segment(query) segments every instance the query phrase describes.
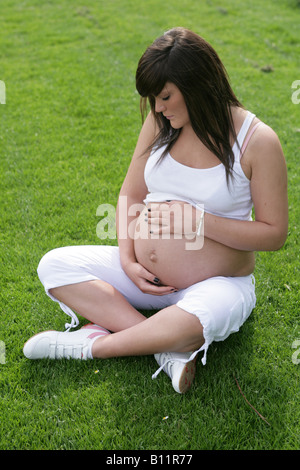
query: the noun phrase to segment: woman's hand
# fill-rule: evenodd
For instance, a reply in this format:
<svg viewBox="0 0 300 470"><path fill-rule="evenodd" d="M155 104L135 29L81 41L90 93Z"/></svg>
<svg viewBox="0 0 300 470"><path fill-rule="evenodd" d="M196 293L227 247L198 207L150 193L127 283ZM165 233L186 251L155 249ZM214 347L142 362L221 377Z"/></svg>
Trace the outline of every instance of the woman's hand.
<svg viewBox="0 0 300 470"><path fill-rule="evenodd" d="M158 295L165 295L177 291L177 289L171 286L165 286L160 284L160 280L153 274L146 270L142 265L137 262L130 262L125 265L127 266L123 268L127 275L142 292L147 294Z"/></svg>
<svg viewBox="0 0 300 470"><path fill-rule="evenodd" d="M182 238L182 236L189 238L196 236L198 226L200 220L203 215L203 210L197 210L190 204L183 201L167 201L163 203L152 203L147 209L146 219L149 225L150 233L154 235L159 234L164 234L167 238L167 235L174 235L174 238Z"/></svg>

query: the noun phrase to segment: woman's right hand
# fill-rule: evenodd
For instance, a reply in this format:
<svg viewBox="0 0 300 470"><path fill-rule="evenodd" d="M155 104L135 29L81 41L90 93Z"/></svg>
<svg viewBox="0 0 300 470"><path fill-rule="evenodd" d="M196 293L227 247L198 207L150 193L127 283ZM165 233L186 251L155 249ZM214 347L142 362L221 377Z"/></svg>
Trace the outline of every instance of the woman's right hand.
<svg viewBox="0 0 300 470"><path fill-rule="evenodd" d="M171 286L161 285L159 280L156 276L145 269L142 265L137 262L130 262L123 268L127 275L142 292L146 294L159 295L165 295L179 290Z"/></svg>

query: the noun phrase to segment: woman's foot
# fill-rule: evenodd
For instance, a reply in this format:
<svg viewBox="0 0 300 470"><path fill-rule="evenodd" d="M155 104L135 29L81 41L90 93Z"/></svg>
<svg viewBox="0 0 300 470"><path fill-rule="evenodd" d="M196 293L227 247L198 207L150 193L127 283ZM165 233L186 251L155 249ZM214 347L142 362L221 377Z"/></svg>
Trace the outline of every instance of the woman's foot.
<svg viewBox="0 0 300 470"><path fill-rule="evenodd" d="M91 351L93 342L98 338L105 335L110 334L109 331L97 325L89 324L81 329L74 332L69 332L47 331L38 334L29 339L25 344L23 348L24 355L29 359L41 359L46 358L55 359L70 358L83 360L92 359Z"/></svg>
<svg viewBox="0 0 300 470"><path fill-rule="evenodd" d="M184 353L168 352L156 354L154 356L160 367L157 371L151 378L155 378L162 369L171 378L173 387L176 392L182 394L188 391L194 379L196 370L196 356L193 357L193 353L191 352Z"/></svg>

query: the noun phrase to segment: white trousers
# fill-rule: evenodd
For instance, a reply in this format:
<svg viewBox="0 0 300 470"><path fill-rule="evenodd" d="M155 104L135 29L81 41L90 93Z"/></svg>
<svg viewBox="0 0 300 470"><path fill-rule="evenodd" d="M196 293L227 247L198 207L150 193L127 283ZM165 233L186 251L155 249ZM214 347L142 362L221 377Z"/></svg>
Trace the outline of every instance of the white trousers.
<svg viewBox="0 0 300 470"><path fill-rule="evenodd" d="M72 318L71 323L65 325L69 329L79 324L77 317L71 309L55 298L48 291L52 288L99 279L105 281L115 287L135 309L148 310L159 310L172 305L176 305L187 312L197 316L203 327L203 332L205 343L198 351L205 351L201 363L205 364L209 345L214 341L224 341L232 332L237 332L249 316L256 303L254 275L239 277L215 277L196 283L189 287L167 295L159 296L143 293L127 276L120 263L119 248L114 246L89 245L87 246L74 246L58 248L47 253L41 260L38 267L38 274L47 294L55 301L59 302L61 309Z"/></svg>

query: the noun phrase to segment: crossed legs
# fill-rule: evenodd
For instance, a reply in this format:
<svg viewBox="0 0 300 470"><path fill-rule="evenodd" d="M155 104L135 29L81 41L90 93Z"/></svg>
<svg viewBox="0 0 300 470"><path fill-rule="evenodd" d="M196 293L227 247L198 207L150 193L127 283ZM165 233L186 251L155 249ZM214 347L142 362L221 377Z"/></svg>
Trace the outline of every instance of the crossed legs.
<svg viewBox="0 0 300 470"><path fill-rule="evenodd" d="M163 296L144 294L131 282L122 269L117 246L91 246L58 248L47 253L42 259L38 268L38 274L47 293L55 300L59 301L63 310L73 318L72 311L89 320L94 326L72 332L43 332L29 339L23 349L25 356L31 359L71 357L79 359L107 358L123 356L154 355L156 360L161 367L154 375L162 369L169 375L175 390L181 393L189 386L195 374L194 361L199 350L205 350L201 363L206 364L207 349L212 340L222 341L231 333L237 331L248 317L255 305L255 290L252 276L232 278L216 277L200 282L181 291ZM138 309L154 309L158 312L147 318ZM206 339L204 340L202 325L206 325ZM108 335L107 329L113 333Z"/></svg>
<svg viewBox="0 0 300 470"><path fill-rule="evenodd" d="M98 280L84 282L50 289L51 294L80 315L92 322L98 324L114 333L114 334L101 337L94 342L92 352L93 358L104 358L124 356L146 355L169 351L185 352L199 349L204 342L202 325L197 317L174 305L165 308L148 318L135 309L116 289L106 282Z"/></svg>

